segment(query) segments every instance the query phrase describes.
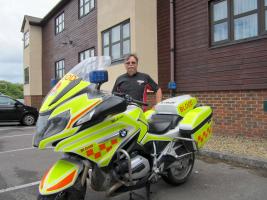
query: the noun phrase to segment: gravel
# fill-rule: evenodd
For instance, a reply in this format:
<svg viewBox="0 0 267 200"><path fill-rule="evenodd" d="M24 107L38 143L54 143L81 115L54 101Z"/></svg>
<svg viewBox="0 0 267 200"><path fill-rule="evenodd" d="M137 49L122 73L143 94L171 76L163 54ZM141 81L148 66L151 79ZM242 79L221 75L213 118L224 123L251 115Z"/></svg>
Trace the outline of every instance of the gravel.
<svg viewBox="0 0 267 200"><path fill-rule="evenodd" d="M219 152L238 156L252 157L267 161L267 139L261 138L255 138L239 136L229 136L213 135L209 141L206 144L203 149L204 150Z"/></svg>

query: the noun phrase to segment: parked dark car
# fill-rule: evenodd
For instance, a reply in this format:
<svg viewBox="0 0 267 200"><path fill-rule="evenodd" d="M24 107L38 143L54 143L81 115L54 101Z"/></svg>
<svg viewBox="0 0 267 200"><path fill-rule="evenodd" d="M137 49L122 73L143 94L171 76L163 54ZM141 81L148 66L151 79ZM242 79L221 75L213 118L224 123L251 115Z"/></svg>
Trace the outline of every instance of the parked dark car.
<svg viewBox="0 0 267 200"><path fill-rule="evenodd" d="M2 95L0 95L0 122L19 122L24 125L29 126L30 126L35 124L38 117L38 111L36 108L24 105L24 104L8 96Z"/></svg>

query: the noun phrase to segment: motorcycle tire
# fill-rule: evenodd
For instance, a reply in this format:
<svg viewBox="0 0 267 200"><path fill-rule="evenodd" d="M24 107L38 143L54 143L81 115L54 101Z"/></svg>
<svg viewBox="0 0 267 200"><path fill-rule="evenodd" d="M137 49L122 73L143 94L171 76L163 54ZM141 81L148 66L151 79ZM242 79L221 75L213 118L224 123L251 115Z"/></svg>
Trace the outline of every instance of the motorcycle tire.
<svg viewBox="0 0 267 200"><path fill-rule="evenodd" d="M181 159L174 162L172 167L166 170L166 175L163 175L162 177L165 182L171 185L177 186L186 182L190 175L192 171L194 165L195 157L194 153L192 152L193 153ZM177 155L182 155L182 152L181 152ZM177 165L174 164L177 163Z"/></svg>
<svg viewBox="0 0 267 200"><path fill-rule="evenodd" d="M39 194L37 198L37 200L75 200L83 200L85 199L86 189L87 187L85 183L83 187L81 183L81 178L79 177L75 184L71 187L65 190L55 194L49 195L43 195Z"/></svg>

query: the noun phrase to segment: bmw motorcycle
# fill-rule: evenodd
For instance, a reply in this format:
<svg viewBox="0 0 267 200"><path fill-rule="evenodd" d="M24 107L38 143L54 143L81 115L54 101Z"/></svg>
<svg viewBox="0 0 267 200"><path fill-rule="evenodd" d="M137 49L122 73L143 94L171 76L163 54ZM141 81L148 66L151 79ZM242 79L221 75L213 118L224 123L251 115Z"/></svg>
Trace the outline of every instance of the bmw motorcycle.
<svg viewBox="0 0 267 200"><path fill-rule="evenodd" d="M154 110L150 110L144 113L142 107L145 103L136 100L125 94L113 94L100 90L100 85L108 81L108 68L110 64L110 57L93 57L83 61L77 65L56 84L45 98L41 107L37 124L37 129L33 139L33 146L39 149L53 148L55 152L63 152L63 157L56 162L45 174L42 178L39 185L39 200L84 200L87 188L105 192L108 197L115 196L129 191L131 199L134 190L146 187L148 200L150 184L154 184L161 178L170 185L178 185L184 183L190 175L194 164L195 152L205 144L212 134L212 109L208 106L198 106L196 98L186 95L171 98L167 99L156 105Z"/></svg>

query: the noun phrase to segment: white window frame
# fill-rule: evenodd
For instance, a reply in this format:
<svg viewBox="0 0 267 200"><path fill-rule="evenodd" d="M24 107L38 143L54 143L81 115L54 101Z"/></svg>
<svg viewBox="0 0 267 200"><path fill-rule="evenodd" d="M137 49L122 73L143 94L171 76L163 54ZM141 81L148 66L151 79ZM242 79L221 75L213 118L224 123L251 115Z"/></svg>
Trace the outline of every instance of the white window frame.
<svg viewBox="0 0 267 200"><path fill-rule="evenodd" d="M124 56L125 56L131 53L131 35L130 20L127 20L110 28L102 32L102 55L107 56L111 56L112 60L112 62L115 62L123 60ZM116 29L116 28L120 27L120 38L118 41L114 42L112 42L112 30ZM112 47L118 44L119 44L120 44L120 53L119 58L114 59L113 56ZM129 52L126 52L128 53L123 52L123 46L124 42L129 42ZM125 26L128 25L129 27L128 31L130 36L124 37L124 35L125 34L123 28ZM108 40L107 44L104 44L104 36L107 35ZM105 54L105 49L108 49L108 54Z"/></svg>
<svg viewBox="0 0 267 200"><path fill-rule="evenodd" d="M55 33L56 35L64 31L65 27L64 22L65 21L64 12L63 12L55 18Z"/></svg>
<svg viewBox="0 0 267 200"><path fill-rule="evenodd" d="M79 53L79 62L84 61L82 60L86 59L90 57L94 57L95 55L95 48L90 48L88 49L87 49Z"/></svg>

